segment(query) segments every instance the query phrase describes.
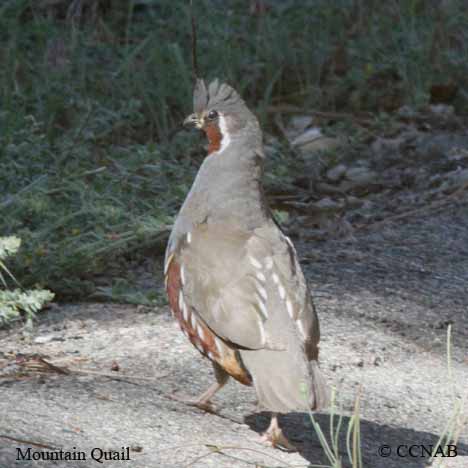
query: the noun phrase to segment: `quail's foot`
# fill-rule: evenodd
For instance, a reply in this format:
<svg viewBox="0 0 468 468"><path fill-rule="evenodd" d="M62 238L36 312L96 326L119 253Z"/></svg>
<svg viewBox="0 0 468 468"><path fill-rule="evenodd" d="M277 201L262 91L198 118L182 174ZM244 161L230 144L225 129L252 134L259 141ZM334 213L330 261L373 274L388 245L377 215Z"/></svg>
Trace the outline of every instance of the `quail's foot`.
<svg viewBox="0 0 468 468"><path fill-rule="evenodd" d="M272 447L281 449L289 452L297 451L297 448L287 439L283 433L281 428L279 427L277 415L273 413L270 425L265 433L264 432L260 440L265 443L271 444Z"/></svg>
<svg viewBox="0 0 468 468"><path fill-rule="evenodd" d="M193 399L176 395L170 395L171 399L175 400L187 405L196 407L204 411L217 414L216 408L211 401L211 399L217 391L224 386L225 382L215 382L204 392L197 398Z"/></svg>
<svg viewBox="0 0 468 468"><path fill-rule="evenodd" d="M206 400L199 398L192 399L194 398L187 397L171 394L170 399L177 401L186 405L196 407L204 411L211 413L217 413L216 408L210 400Z"/></svg>

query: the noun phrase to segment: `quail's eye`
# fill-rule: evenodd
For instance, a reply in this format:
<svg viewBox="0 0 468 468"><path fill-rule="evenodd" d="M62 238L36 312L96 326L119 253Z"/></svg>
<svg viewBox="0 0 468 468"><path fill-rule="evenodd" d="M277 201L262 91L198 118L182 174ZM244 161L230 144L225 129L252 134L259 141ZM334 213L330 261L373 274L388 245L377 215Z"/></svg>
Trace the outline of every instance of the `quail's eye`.
<svg viewBox="0 0 468 468"><path fill-rule="evenodd" d="M217 118L218 116L218 112L216 110L212 110L208 113L207 117L209 120L213 120Z"/></svg>

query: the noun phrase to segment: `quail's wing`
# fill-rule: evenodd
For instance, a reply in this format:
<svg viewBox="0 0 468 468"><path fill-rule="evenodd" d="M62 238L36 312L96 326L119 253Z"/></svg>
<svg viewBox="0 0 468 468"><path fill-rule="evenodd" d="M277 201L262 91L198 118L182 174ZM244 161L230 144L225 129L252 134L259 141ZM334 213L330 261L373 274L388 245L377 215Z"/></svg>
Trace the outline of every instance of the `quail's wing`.
<svg viewBox="0 0 468 468"><path fill-rule="evenodd" d="M188 233L180 249L178 260L180 264L183 299L218 337L240 348L253 349L267 348L282 350L287 344L282 332L292 329L305 344L318 341L317 321L313 312L304 279L291 244L273 223L252 233L248 233L222 225L202 225Z"/></svg>
<svg viewBox="0 0 468 468"><path fill-rule="evenodd" d="M319 323L315 307L306 281L299 262L296 250L291 240L275 227L265 226L255 231L255 235L250 241L250 251L254 258L259 257L267 250L271 254L272 262L269 256L263 257L263 264L266 271L266 278L270 286L272 307L284 319L284 310L286 310L288 323L292 325L297 332L300 340L303 344L309 361L318 358L318 344L320 337Z"/></svg>
<svg viewBox="0 0 468 468"><path fill-rule="evenodd" d="M259 349L265 346L266 340L261 307L256 299L257 295L263 292L257 288L254 268L248 261L248 253L247 248L250 235L240 230L230 229L224 225L200 225L187 234L180 248L178 259L180 265L183 299L188 307L194 311L216 335L238 347L250 349Z"/></svg>

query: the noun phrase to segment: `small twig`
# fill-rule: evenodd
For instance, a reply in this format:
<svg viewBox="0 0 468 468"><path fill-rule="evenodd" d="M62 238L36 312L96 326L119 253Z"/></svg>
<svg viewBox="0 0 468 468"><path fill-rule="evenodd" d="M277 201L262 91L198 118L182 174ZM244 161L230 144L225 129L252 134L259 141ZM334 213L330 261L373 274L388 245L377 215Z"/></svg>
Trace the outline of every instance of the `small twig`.
<svg viewBox="0 0 468 468"><path fill-rule="evenodd" d="M121 375L114 373L109 373L96 371L77 369L68 369L69 373L79 374L86 375L92 375L104 377L111 379L111 380L122 381L134 384L133 380L140 380L153 383L157 383L161 379L169 375L170 374L158 375L157 379L148 377L139 376Z"/></svg>
<svg viewBox="0 0 468 468"><path fill-rule="evenodd" d="M66 16L66 20L74 26L76 24L74 23L79 23L81 18L82 14L83 7L82 0L73 0L68 8Z"/></svg>
<svg viewBox="0 0 468 468"><path fill-rule="evenodd" d="M30 440L22 439L17 438L2 434L0 434L0 438L1 438L22 444L26 445L30 445L42 448L44 448L52 450L56 450L59 448L38 442L35 442Z"/></svg>
<svg viewBox="0 0 468 468"><path fill-rule="evenodd" d="M15 364L27 371L34 372L54 372L60 374L68 375L69 373L68 369L57 366L51 363L44 359L38 354L31 355L15 354Z"/></svg>
<svg viewBox="0 0 468 468"><path fill-rule="evenodd" d="M153 383L157 383L161 379L170 374L158 375L157 379L148 377L124 375L120 374L103 372L90 370L76 369L62 366L58 366L44 359L38 355L26 356L17 354L15 363L19 366L30 371L41 372L53 372L65 375L78 374L100 376L119 381L124 381L130 383L136 383L131 380L140 380Z"/></svg>
<svg viewBox="0 0 468 468"><path fill-rule="evenodd" d="M193 0L190 0L190 9L191 23L192 57L192 66L193 80L195 84L199 76L198 70L197 49L197 35L196 24L193 6Z"/></svg>
<svg viewBox="0 0 468 468"><path fill-rule="evenodd" d="M58 367L51 363L40 357L37 358L37 359L39 363L45 367L49 371L50 371L65 375L69 375L70 371L66 368Z"/></svg>

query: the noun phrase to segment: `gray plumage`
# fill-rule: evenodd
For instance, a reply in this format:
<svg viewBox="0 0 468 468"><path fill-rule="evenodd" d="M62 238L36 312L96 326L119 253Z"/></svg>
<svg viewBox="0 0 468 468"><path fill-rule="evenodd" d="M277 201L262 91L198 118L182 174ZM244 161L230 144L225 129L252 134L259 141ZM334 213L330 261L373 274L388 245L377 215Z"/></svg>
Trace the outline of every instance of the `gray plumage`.
<svg viewBox="0 0 468 468"><path fill-rule="evenodd" d="M204 324L224 343L237 350L245 367L251 375L261 409L281 412L313 409L325 406L327 399L326 386L317 364L319 333L318 319L292 243L281 232L272 219L262 189L263 160L262 135L257 120L237 93L229 86L216 80L207 87L203 81L198 81L194 92L194 110L197 115L215 109L222 117L229 135L228 146L207 156L203 163L175 222L166 253L166 262L176 255L177 261L183 268L183 300L200 322Z"/></svg>

